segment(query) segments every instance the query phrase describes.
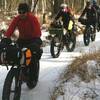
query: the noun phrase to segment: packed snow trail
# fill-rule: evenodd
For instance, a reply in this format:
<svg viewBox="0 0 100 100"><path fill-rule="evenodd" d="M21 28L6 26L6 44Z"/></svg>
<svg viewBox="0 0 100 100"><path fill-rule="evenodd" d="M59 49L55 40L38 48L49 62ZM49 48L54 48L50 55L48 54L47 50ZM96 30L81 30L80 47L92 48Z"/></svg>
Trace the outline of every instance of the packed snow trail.
<svg viewBox="0 0 100 100"><path fill-rule="evenodd" d="M66 49L63 50L60 55L59 58L52 58L50 52L50 48L51 47L47 46L43 48L43 53L42 57L40 61L40 68L39 81L37 85L34 89L30 90L27 88L26 84L23 84L22 87L21 100L50 100L50 95L53 89L56 85L58 81L60 73L62 73L65 67L67 67L68 64L71 63L71 62L75 57L80 55L81 54L88 52L92 52L97 50L100 49L100 35L99 35L100 33L97 33L96 40L95 42L91 42L89 46L84 46L83 40L83 36L81 35L77 37L77 41L75 50L73 51L75 52L67 52ZM2 100L2 92L4 81L8 71L7 71L5 66L1 66L0 69L0 77L1 75L0 80L0 100Z"/></svg>

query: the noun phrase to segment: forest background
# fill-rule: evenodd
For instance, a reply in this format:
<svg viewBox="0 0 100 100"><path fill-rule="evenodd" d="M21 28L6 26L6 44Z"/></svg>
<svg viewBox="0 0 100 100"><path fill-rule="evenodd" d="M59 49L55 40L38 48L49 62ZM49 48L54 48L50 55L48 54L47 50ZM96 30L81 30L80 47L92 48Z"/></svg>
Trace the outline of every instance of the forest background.
<svg viewBox="0 0 100 100"><path fill-rule="evenodd" d="M17 14L17 10L18 4L22 2L26 2L30 5L31 11L35 13L37 16L41 24L48 23L48 21L49 19L54 17L58 11L61 3L66 3L72 10L73 15L75 15L80 14L83 9L85 6L87 0L0 0L0 19L4 18L2 19L6 20L7 15L11 17ZM100 4L100 0L97 0L98 5ZM35 6L35 10L34 11L34 6ZM36 4L36 7L35 5Z"/></svg>

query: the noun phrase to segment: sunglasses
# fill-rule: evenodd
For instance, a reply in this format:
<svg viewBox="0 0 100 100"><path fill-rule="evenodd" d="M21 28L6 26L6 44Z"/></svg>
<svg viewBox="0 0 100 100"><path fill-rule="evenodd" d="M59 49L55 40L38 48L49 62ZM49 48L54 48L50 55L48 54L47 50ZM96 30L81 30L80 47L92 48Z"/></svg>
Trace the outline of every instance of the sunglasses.
<svg viewBox="0 0 100 100"><path fill-rule="evenodd" d="M21 10L17 12L20 14L25 14L27 12L23 10Z"/></svg>

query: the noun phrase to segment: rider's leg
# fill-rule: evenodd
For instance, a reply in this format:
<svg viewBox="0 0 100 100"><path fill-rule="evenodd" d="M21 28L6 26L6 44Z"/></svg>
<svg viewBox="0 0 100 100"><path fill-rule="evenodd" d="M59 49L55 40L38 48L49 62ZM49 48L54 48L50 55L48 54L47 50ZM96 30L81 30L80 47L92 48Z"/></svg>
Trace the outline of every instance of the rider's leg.
<svg viewBox="0 0 100 100"><path fill-rule="evenodd" d="M94 27L93 30L93 34L95 34L96 33L97 23L94 23L93 26Z"/></svg>

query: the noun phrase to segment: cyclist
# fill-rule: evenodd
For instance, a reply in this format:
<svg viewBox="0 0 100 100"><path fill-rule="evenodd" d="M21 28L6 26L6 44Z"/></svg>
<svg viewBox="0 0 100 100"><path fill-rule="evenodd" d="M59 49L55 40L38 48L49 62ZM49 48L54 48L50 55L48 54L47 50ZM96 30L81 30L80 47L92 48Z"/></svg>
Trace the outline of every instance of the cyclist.
<svg viewBox="0 0 100 100"><path fill-rule="evenodd" d="M97 2L98 1L94 0L92 2L92 7L94 7L96 11L97 15L97 28L99 32L100 29L100 9L98 5L97 6Z"/></svg>
<svg viewBox="0 0 100 100"><path fill-rule="evenodd" d="M91 2L93 7L97 10L99 9L99 5L98 7L97 2L98 1L94 0Z"/></svg>
<svg viewBox="0 0 100 100"><path fill-rule="evenodd" d="M71 10L68 6L68 5L63 3L63 4L60 5L60 9L57 14L54 20L55 21L56 21L60 18L62 18L63 25L66 30L68 30L69 21L72 19L74 22L73 17L71 11Z"/></svg>
<svg viewBox="0 0 100 100"><path fill-rule="evenodd" d="M86 4L86 6L83 11L81 15L82 16L80 16L78 21L85 25L93 25L94 29L94 33L96 33L96 28L97 16L95 8L93 7L92 6L90 1L87 1ZM86 18L84 20L84 16L86 15Z"/></svg>
<svg viewBox="0 0 100 100"><path fill-rule="evenodd" d="M64 3L60 5L60 9L57 14L54 20L54 22L55 22L61 18L63 18L61 20L63 24L63 26L67 32L67 34L70 38L71 36L70 31L72 31L72 30L74 27L73 28L74 24L74 17L71 12L71 10L68 6L68 5ZM65 41L67 40L66 37L67 39L66 35L66 33L63 37L63 39L65 43L69 41Z"/></svg>
<svg viewBox="0 0 100 100"><path fill-rule="evenodd" d="M5 33L5 35L4 33L5 37L10 38L14 32L16 28L17 30L18 28L19 33L19 37L17 41L20 47L22 47L31 43L34 43L38 46L36 47L40 47L40 46L42 43L41 38L40 40L41 34L40 25L37 19L30 11L29 5L26 3L20 3L18 7L18 14L12 21L9 27ZM35 63L33 63L34 62L34 58L32 62L29 66L32 70L31 69L30 76L30 80L27 82L29 82L28 84L30 88L34 86L35 88L36 84L37 78L38 77L37 75L39 71L39 68L37 68L37 64ZM24 71L26 71L25 69Z"/></svg>

